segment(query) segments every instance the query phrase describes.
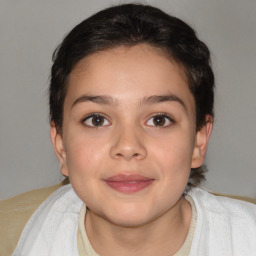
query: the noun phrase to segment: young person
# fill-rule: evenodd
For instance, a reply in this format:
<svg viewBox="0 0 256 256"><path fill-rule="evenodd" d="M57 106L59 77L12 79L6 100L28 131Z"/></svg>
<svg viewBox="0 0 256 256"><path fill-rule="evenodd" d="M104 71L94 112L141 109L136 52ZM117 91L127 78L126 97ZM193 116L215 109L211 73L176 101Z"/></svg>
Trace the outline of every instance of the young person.
<svg viewBox="0 0 256 256"><path fill-rule="evenodd" d="M61 173L69 178L71 184L62 187L52 194L35 212L25 227L13 255L160 255L256 255L256 205L214 196L198 187L204 176L203 164L213 124L214 79L210 63L210 53L205 44L198 39L193 29L179 19L170 16L155 7L136 4L126 4L109 8L96 14L77 25L66 37L55 52L49 91L50 101L51 139L61 167Z"/></svg>

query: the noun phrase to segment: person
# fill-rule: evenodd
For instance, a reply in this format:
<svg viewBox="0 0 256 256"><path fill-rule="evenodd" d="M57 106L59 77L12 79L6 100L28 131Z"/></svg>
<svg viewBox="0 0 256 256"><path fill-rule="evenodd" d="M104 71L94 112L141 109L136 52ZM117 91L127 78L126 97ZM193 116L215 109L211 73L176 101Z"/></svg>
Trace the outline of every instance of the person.
<svg viewBox="0 0 256 256"><path fill-rule="evenodd" d="M57 190L38 208L25 226L13 255L141 255L198 255L256 255L256 206L245 202L215 196L200 188L200 183L204 178L205 168L203 164L213 124L214 80L209 51L206 45L198 39L194 30L180 19L171 16L152 6L139 4L123 4L103 10L83 21L68 34L54 53L49 92L51 139L61 167L61 173L70 179L70 184L63 186Z"/></svg>

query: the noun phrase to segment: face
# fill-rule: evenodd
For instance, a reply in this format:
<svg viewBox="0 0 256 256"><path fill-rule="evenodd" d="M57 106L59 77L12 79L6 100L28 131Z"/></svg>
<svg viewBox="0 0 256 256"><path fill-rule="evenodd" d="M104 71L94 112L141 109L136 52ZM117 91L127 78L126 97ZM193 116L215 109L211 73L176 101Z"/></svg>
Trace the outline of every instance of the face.
<svg viewBox="0 0 256 256"><path fill-rule="evenodd" d="M70 75L67 93L64 104L63 131L61 135L57 133L54 124L51 128L51 135L54 147L61 165L62 173L70 178L71 184L78 195L85 203L92 213L107 221L118 225L131 226L144 224L157 218L176 206L186 186L189 176L191 167L195 168L201 165L203 161L209 133L205 128L196 133L195 120L195 102L187 84L183 69L159 50L147 45L139 45L132 47L122 47L94 54L81 61L74 69Z"/></svg>

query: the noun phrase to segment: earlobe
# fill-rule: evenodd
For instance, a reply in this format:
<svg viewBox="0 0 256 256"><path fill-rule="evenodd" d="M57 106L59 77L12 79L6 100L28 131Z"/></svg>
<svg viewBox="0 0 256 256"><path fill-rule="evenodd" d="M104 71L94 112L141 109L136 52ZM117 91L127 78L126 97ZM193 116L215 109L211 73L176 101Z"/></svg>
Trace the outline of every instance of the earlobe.
<svg viewBox="0 0 256 256"><path fill-rule="evenodd" d="M192 161L191 168L196 168L200 167L203 163L205 158L206 153L209 140L211 135L213 122L213 117L209 115L207 115L206 118L206 122L204 126L196 133L195 139L195 143L192 156Z"/></svg>
<svg viewBox="0 0 256 256"><path fill-rule="evenodd" d="M59 161L61 168L61 173L65 176L67 177L68 175L68 171L66 163L66 154L63 142L63 136L58 132L54 122L51 122L50 133L51 140L54 148L55 153Z"/></svg>

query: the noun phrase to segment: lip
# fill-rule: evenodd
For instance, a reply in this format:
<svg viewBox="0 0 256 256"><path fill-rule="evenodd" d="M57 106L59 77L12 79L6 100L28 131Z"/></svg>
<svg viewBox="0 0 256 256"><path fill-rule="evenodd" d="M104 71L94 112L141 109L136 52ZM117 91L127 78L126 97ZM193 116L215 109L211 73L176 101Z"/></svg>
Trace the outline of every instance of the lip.
<svg viewBox="0 0 256 256"><path fill-rule="evenodd" d="M105 183L110 187L115 190L122 193L134 193L142 190L151 185L154 181L154 179L136 174L119 174L110 177L106 179L104 179Z"/></svg>

